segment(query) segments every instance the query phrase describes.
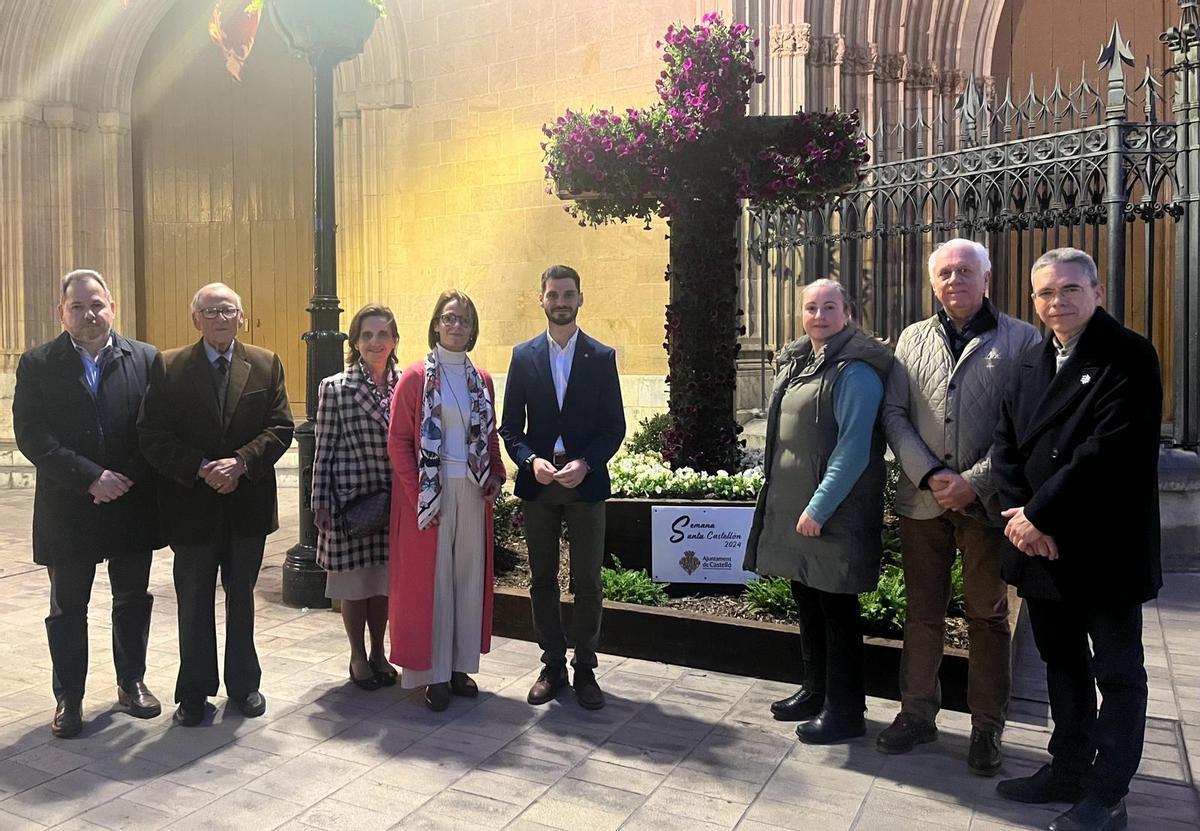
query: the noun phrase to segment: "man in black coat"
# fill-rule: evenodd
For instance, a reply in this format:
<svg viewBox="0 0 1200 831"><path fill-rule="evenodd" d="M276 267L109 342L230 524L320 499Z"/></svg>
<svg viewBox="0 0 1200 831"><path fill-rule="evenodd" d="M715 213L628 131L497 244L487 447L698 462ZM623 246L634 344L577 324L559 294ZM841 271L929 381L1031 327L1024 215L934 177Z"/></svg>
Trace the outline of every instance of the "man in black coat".
<svg viewBox="0 0 1200 831"><path fill-rule="evenodd" d="M1104 297L1092 257L1074 248L1047 251L1032 267L1032 283L1036 312L1051 331L1042 344L1024 353L1004 401L992 451L992 475L1006 509L1006 535L1015 547L1005 554L1004 575L1026 600L1036 644L1045 663L1054 730L1048 747L1053 761L1032 776L1000 782L996 790L1004 797L1033 804L1059 801L1076 803L1048 826L1054 831L1123 828L1126 823L1124 797L1141 759L1146 716L1147 686L1142 645L1142 603L1156 597L1161 581L1157 470L1162 401L1159 363L1151 342L1120 325L1100 307ZM1097 713L1096 685L1104 699Z"/></svg>
<svg viewBox="0 0 1200 831"><path fill-rule="evenodd" d="M19 450L34 464L37 474L33 520L33 562L46 567L50 582L50 608L46 628L53 669L52 686L58 704L50 727L54 735L65 739L80 733L88 658L87 611L97 563L107 560L113 598L112 635L119 703L137 718L152 718L161 712L160 704L143 682L153 599L147 589L153 549L157 540L154 475L138 448L136 421L157 349L121 336L112 329L116 306L101 274L81 268L63 276L58 314L65 332L53 340L23 353L18 364L13 405L14 430Z"/></svg>
<svg viewBox="0 0 1200 831"><path fill-rule="evenodd" d="M614 350L581 332L575 320L584 300L577 271L558 264L544 271L539 301L548 320L548 330L514 348L507 377L500 431L509 455L519 468L514 491L523 501L524 526L530 559L533 626L543 653L544 668L528 694L529 704L547 704L567 682L566 659L567 644L560 617L558 573L561 526L565 519L568 528L573 592L574 687L580 704L589 710L604 707L604 696L594 677L602 611L601 571L605 523L605 501L611 494L607 464L624 439L625 421Z"/></svg>
<svg viewBox="0 0 1200 831"><path fill-rule="evenodd" d="M142 451L160 475L159 498L166 538L174 553L173 574L178 603L180 665L174 697L179 706L173 719L187 728L200 724L207 712L207 697L216 694L220 683L214 605L218 572L225 595L224 683L229 700L249 719L264 714L267 702L259 690L261 670L254 643L254 589L261 566L266 536L278 528L275 465L292 441L293 427L280 359L268 350L236 340L244 316L240 296L225 284L215 283L202 287L191 301L192 321L203 337L191 346L166 351L155 363L138 426Z"/></svg>

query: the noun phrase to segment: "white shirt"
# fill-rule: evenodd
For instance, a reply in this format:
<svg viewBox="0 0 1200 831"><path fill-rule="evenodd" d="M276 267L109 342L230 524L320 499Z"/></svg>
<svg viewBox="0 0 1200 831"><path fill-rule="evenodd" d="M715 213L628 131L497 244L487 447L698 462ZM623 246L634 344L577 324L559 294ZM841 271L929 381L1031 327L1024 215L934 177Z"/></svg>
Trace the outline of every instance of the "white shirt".
<svg viewBox="0 0 1200 831"><path fill-rule="evenodd" d="M470 421L470 396L466 379L466 352L450 352L438 344L436 348L438 365L441 378L442 431L443 435L440 454L442 475L448 478L464 478L467 474L467 437Z"/></svg>
<svg viewBox="0 0 1200 831"><path fill-rule="evenodd" d="M546 336L549 346L549 357L551 374L555 387L558 405L561 412L570 377L579 330L577 329L565 345L560 347L547 330ZM554 449L556 455L566 452L561 435L556 438Z"/></svg>

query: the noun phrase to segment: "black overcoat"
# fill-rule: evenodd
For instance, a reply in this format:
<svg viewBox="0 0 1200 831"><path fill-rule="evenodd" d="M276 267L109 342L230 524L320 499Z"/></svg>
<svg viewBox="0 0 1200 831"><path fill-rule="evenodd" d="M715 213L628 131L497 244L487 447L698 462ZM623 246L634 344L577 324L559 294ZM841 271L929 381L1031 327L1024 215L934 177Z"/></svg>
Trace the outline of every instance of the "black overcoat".
<svg viewBox="0 0 1200 831"><path fill-rule="evenodd" d="M37 564L61 566L72 562L95 562L160 547L155 500L155 476L139 449L136 422L157 350L153 346L113 333L113 354L103 369L95 399L88 389L83 363L65 331L57 339L24 352L18 364L13 402L14 431L18 448L36 468L33 526L33 557ZM136 483L126 494L113 501L97 505L87 490L106 469L122 473Z"/></svg>
<svg viewBox="0 0 1200 831"><path fill-rule="evenodd" d="M1162 406L1162 389L1157 355L1150 341L1120 325L1102 309L1096 310L1062 369L1055 373L1055 349L1052 336L1023 354L1005 396L992 450L992 474L1004 507L1025 506L1026 516L1038 529L1056 539L1059 560L1027 556L1011 547L1004 560L1004 576L1023 596L1065 600L1093 605L1120 605L1152 599L1162 584L1157 470Z"/></svg>

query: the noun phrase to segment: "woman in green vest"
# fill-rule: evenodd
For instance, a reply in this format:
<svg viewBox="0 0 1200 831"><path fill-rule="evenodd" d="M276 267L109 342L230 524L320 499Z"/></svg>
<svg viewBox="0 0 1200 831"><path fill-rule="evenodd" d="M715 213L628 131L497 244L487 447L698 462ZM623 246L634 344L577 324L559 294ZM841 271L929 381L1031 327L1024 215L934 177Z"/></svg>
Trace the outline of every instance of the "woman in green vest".
<svg viewBox="0 0 1200 831"><path fill-rule="evenodd" d="M804 685L793 695L771 705L776 720L801 721L796 733L802 742L825 745L865 734L862 634L857 594L874 588L878 583L883 515L884 441L878 418L886 377L892 362L892 351L860 330L850 321L851 311L844 287L834 280L820 279L806 286L802 294L802 320L805 336L782 350L768 414L766 445L766 481L758 499L744 567L763 575L789 578L799 614Z"/></svg>

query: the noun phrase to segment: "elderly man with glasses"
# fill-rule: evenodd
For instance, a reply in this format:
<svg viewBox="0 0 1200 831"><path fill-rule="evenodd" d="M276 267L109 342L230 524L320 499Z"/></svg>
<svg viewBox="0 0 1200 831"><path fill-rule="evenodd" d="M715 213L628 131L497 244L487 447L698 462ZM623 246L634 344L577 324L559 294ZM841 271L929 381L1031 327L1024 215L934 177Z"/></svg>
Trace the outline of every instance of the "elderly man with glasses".
<svg viewBox="0 0 1200 831"><path fill-rule="evenodd" d="M178 601L180 664L175 693L177 724L196 727L206 716L207 697L217 694L219 682L214 604L218 571L225 593L226 625L224 680L229 700L249 719L264 714L267 703L259 690L261 671L254 644L254 589L261 564L266 536L278 527L274 465L292 442L293 427L280 359L270 351L236 340L244 316L240 296L225 284L215 282L198 290L191 303L191 317L202 338L191 346L167 351L155 362L138 426L142 451L160 475L159 502L167 541L174 552L174 580Z"/></svg>
<svg viewBox="0 0 1200 831"><path fill-rule="evenodd" d="M1105 292L1092 257L1077 248L1046 251L1030 269L1036 312L1049 331L1043 341L1023 354L1018 361L1020 381L1006 390L991 453L993 481L1000 495L1010 547L1004 557L1004 576L1025 599L1035 643L1046 665L1047 688L1054 727L1048 748L1052 761L1029 776L1002 781L996 788L1001 797L1025 803L1075 803L1047 826L1053 831L1103 831L1127 827L1125 797L1142 758L1148 696L1142 637L1142 604L1156 597L1162 584L1157 476L1163 393L1156 350L1146 338L1124 327L1104 310Z"/></svg>
<svg viewBox="0 0 1200 831"><path fill-rule="evenodd" d="M982 244L966 239L952 239L934 250L928 261L930 285L938 304L934 315L905 328L899 338L882 412L886 437L902 468L895 495L908 600L900 678L901 713L876 739L879 751L896 755L937 739L936 717L942 704L938 675L943 653L944 621L950 596L951 572L958 551L962 555L965 605L970 641L967 698L973 725L967 768L978 775L993 776L1001 765L1001 742L1010 692L1010 640L1006 587L999 568L1005 544L998 504L990 482L988 452L999 411L1000 395L1018 356L1040 340L1034 327L994 309L987 296L991 274L990 254Z"/></svg>

